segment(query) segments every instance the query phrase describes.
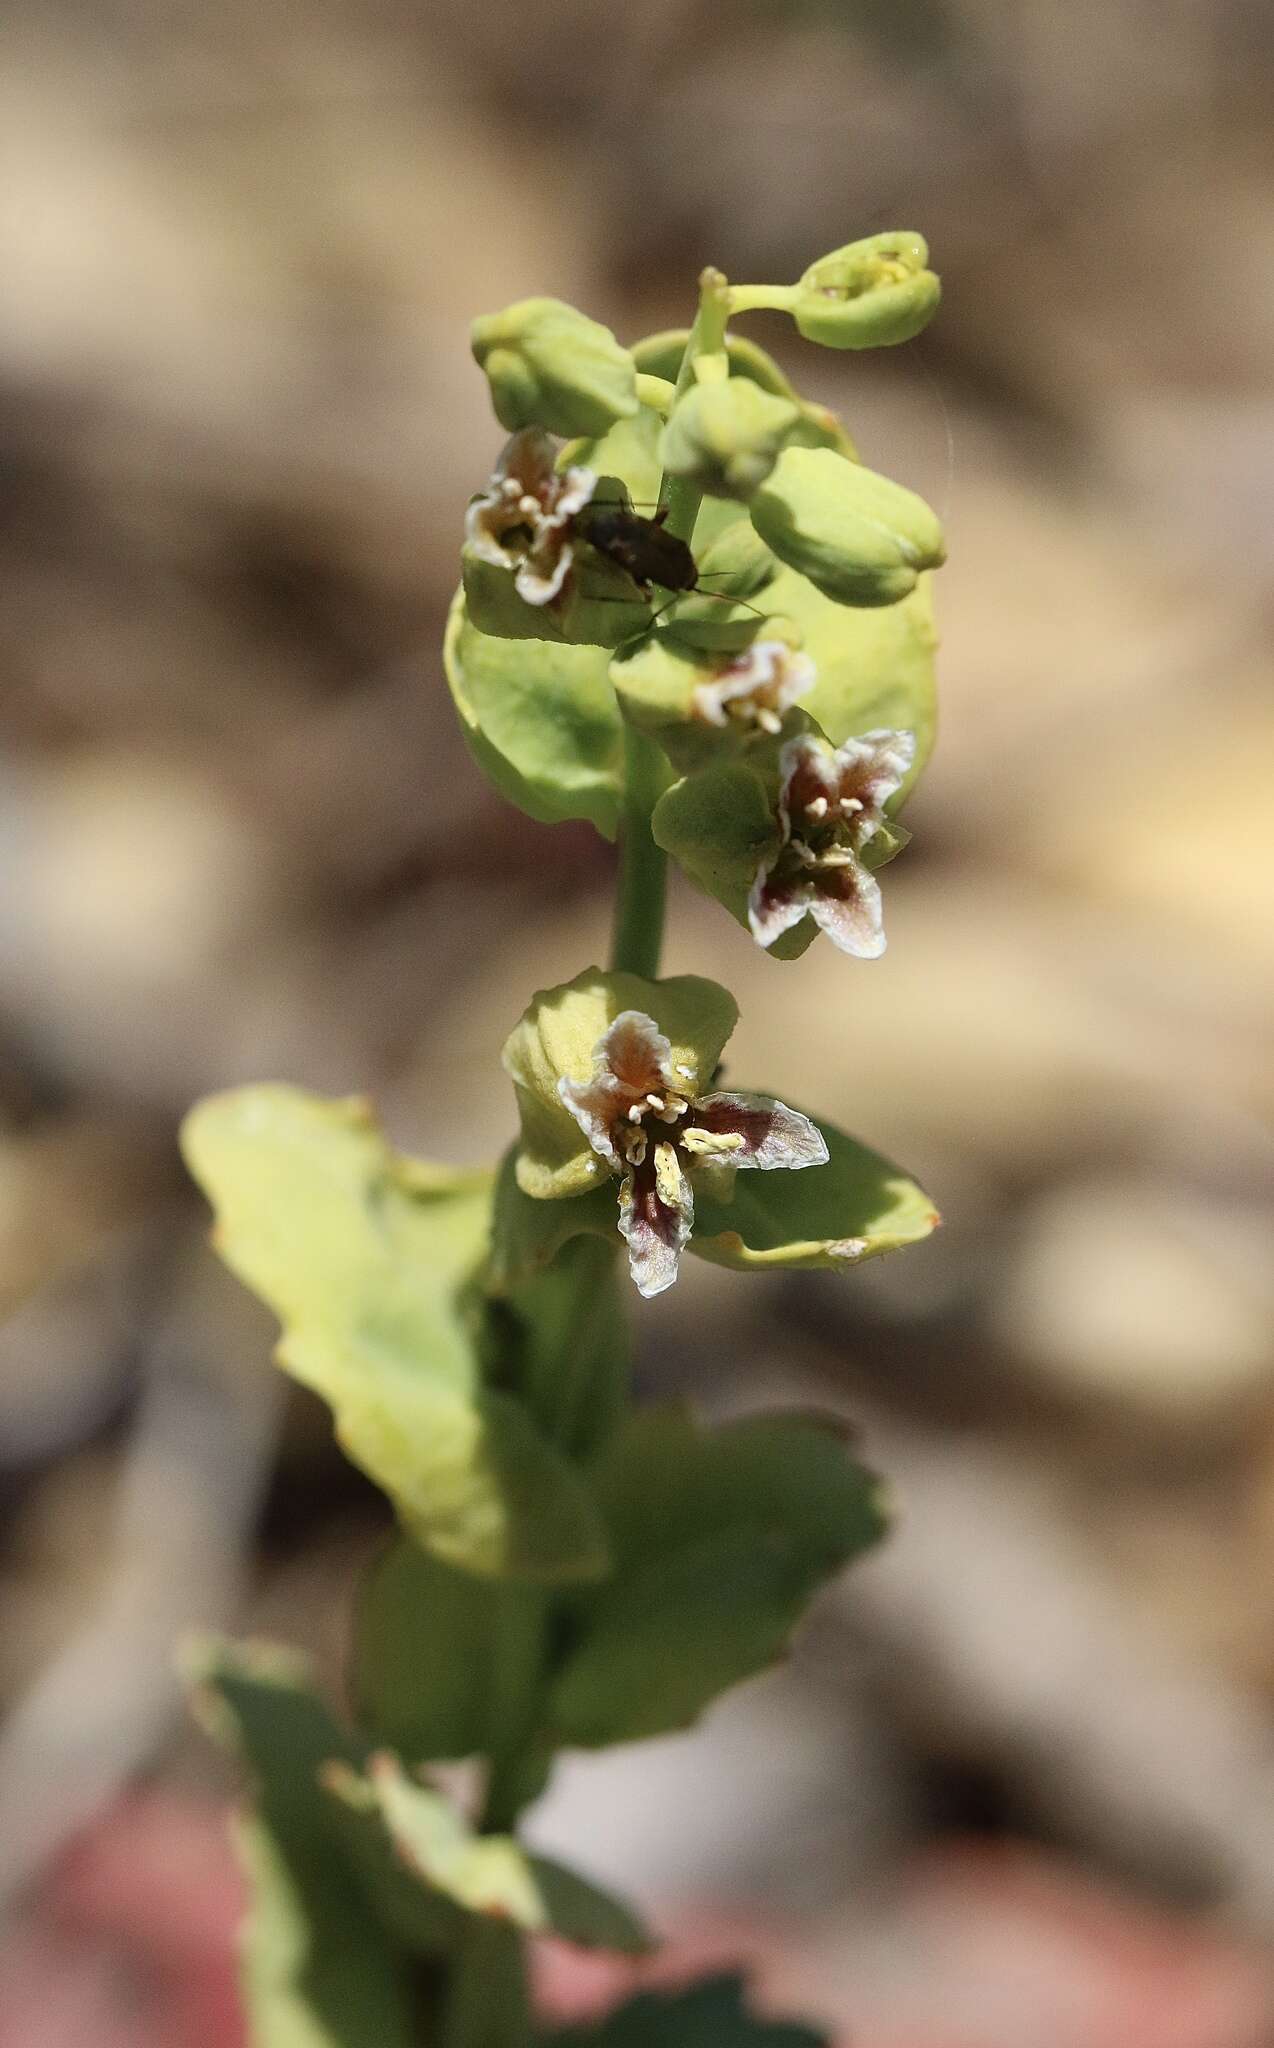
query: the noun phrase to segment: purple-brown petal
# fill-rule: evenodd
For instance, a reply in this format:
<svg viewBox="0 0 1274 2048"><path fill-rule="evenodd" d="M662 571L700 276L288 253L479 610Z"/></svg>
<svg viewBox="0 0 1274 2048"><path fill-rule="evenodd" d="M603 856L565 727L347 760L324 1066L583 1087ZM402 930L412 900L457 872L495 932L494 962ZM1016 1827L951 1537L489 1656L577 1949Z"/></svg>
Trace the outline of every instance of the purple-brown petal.
<svg viewBox="0 0 1274 2048"><path fill-rule="evenodd" d="M878 958L886 949L880 886L874 876L858 862L826 869L818 875L807 906L819 927L841 951L858 958Z"/></svg>
<svg viewBox="0 0 1274 2048"><path fill-rule="evenodd" d="M641 1099L648 1093L675 1086L671 1065L671 1043L648 1014L628 1009L617 1016L599 1043L595 1055L597 1069L604 1067L633 1100Z"/></svg>
<svg viewBox="0 0 1274 2048"><path fill-rule="evenodd" d="M767 948L802 919L810 908L811 889L807 879L777 883L769 868L762 868L757 875L749 895L748 920L752 936L761 947Z"/></svg>
<svg viewBox="0 0 1274 2048"><path fill-rule="evenodd" d="M785 842L791 835L793 820L800 818L809 804L821 798L828 809L840 794L839 774L835 759L825 751L812 736L804 733L784 743L779 756L780 786L778 811Z"/></svg>
<svg viewBox="0 0 1274 2048"><path fill-rule="evenodd" d="M554 478L555 449L551 438L539 427L528 427L515 432L505 444L497 463L496 478L513 477L528 495L541 496L549 490Z"/></svg>
<svg viewBox="0 0 1274 2048"><path fill-rule="evenodd" d="M809 1118L772 1098L754 1093L721 1092L702 1099L693 1110L693 1125L718 1136L733 1135L742 1138L743 1144L719 1155L722 1164L739 1168L794 1169L825 1164L830 1156L822 1133Z"/></svg>
<svg viewBox="0 0 1274 2048"><path fill-rule="evenodd" d="M839 772L838 797L855 800L862 806L858 837L860 841L872 835L881 821L884 804L899 788L914 759L916 739L910 731L879 729L848 740L836 753L836 765Z"/></svg>
<svg viewBox="0 0 1274 2048"><path fill-rule="evenodd" d="M619 1194L619 1229L628 1246L630 1274L640 1294L648 1298L667 1290L677 1279L681 1254L691 1234L693 1219L693 1194L683 1175L683 1200L675 1206L662 1200L657 1185L653 1147L645 1161L624 1175Z"/></svg>

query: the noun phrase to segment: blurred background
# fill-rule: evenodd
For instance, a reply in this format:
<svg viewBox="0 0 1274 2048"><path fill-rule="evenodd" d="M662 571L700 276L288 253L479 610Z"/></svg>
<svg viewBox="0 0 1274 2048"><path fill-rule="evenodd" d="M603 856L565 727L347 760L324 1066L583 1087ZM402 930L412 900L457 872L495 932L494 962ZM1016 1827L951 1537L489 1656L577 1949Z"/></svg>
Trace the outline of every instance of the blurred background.
<svg viewBox="0 0 1274 2048"><path fill-rule="evenodd" d="M948 1217L932 1244L853 1276L735 1280L698 1264L642 1317L642 1382L724 1411L795 1398L842 1410L901 1504L894 1539L825 1600L787 1668L732 1695L694 1736L565 1764L535 1824L540 1838L641 1897L685 1957L748 1956L766 1997L825 2018L855 2048L1266 2048L1274 2039L1274 1374L1272 485L1274 450L1274 15L1264 0L644 0L643 6L322 0L157 8L148 0L12 0L0 108L0 1311L0 2043L22 2048L236 2048L224 1773L183 1721L171 1646L195 1622L301 1640L338 1684L353 1574L384 1533L378 1504L334 1454L323 1414L268 1371L271 1324L214 1264L173 1133L194 1096L252 1077L374 1093L398 1143L452 1161L492 1157L512 1130L497 1049L532 987L570 976L604 947L611 855L585 828L537 829L485 789L455 730L437 651L464 506L500 445L466 341L470 318L533 290L573 299L628 338L689 319L697 268L786 280L827 247L886 226L924 230L947 288L938 324L908 349L853 359L804 347L774 315L748 322L808 393L841 408L868 461L922 491L947 518L951 556L938 584L944 733L887 888L889 955L857 968L822 948L780 970L713 906L675 888L668 965L726 979L742 1000L738 1070L820 1107L918 1173ZM549 1990L578 2005L589 1987L557 1966Z"/></svg>

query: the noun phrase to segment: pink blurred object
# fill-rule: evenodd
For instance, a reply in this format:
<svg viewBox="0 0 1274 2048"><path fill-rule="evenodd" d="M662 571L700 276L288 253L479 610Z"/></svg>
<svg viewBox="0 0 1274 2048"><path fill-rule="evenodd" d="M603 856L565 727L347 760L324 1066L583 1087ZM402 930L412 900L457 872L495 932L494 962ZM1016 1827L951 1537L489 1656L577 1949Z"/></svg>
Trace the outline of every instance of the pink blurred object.
<svg viewBox="0 0 1274 2048"><path fill-rule="evenodd" d="M1033 1847L974 1844L937 1849L916 1860L900 1880L867 1894L811 1933L695 1916L649 1964L626 1965L544 1945L537 1979L546 2010L565 2021L593 2016L639 1987L683 1982L706 1971L738 1966L750 1977L757 2010L822 2023L838 2048L1267 2048L1274 2037L1274 1967L1267 1955L1194 1917L1154 1907Z"/></svg>
<svg viewBox="0 0 1274 2048"><path fill-rule="evenodd" d="M235 1936L244 1898L228 1840L224 1805L156 1793L137 1793L120 1802L76 1840L6 1942L0 1961L0 2048L245 2048L246 2036L238 1992Z"/></svg>
<svg viewBox="0 0 1274 2048"><path fill-rule="evenodd" d="M899 1882L868 1892L813 1931L703 1912L677 1915L678 1930L653 1959L637 1965L540 1942L535 1959L536 1991L545 2014L563 2022L590 2018L641 1986L676 1986L725 1968L742 1968L752 1981L757 2011L821 2020L838 2048L1267 2048L1274 2035L1274 1968L1265 1954L1188 1915L1154 1908L1058 1859L1024 1846L971 1844L940 1848L915 1861ZM118 1804L70 1850L9 1938L0 1959L0 2048L246 2048L236 1977L235 1935L243 1900L221 1805L141 1792Z"/></svg>
<svg viewBox="0 0 1274 2048"><path fill-rule="evenodd" d="M816 1940L765 1970L766 1991L807 2009L836 2015L852 2036L853 2048L1267 2048L1274 2035L1274 1968L1269 1955L1201 1918L1153 1905L1050 1854L1025 1845L976 1843L942 1846L917 1859L884 1899L863 1900L851 1919L824 1926Z"/></svg>

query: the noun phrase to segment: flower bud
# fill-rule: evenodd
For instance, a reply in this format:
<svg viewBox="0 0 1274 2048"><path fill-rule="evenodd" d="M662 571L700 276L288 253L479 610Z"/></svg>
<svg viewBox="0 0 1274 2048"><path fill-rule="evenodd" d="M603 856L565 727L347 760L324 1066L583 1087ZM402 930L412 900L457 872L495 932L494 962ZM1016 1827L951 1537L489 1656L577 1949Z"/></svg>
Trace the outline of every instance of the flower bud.
<svg viewBox="0 0 1274 2048"><path fill-rule="evenodd" d="M919 234L897 230L856 241L823 257L808 268L799 281L790 311L803 337L829 347L857 349L896 344L912 338L925 327L938 307L941 289L938 277L928 267L928 246Z"/></svg>
<svg viewBox="0 0 1274 2048"><path fill-rule="evenodd" d="M675 404L663 436L663 462L669 474L689 480L711 495L746 500L771 472L788 435L801 416L793 401L767 392L749 378L740 376L693 387Z"/></svg>
<svg viewBox="0 0 1274 2048"><path fill-rule="evenodd" d="M557 299L538 297L517 302L501 312L475 320L471 332L473 355L488 377L496 418L511 432L533 425L563 437L602 435L616 421L637 413L634 359L608 329Z"/></svg>
<svg viewBox="0 0 1274 2048"><path fill-rule="evenodd" d="M752 522L773 553L835 602L857 606L892 605L913 590L922 571L942 564L946 550L938 518L921 498L904 487L827 449L788 447L749 505Z"/></svg>

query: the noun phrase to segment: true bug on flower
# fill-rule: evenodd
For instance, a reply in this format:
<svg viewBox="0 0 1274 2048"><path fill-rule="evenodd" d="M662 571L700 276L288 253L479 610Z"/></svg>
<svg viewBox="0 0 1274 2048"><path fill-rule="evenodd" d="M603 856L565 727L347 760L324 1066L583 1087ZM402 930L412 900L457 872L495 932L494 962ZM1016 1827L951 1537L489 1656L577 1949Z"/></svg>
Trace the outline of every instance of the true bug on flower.
<svg viewBox="0 0 1274 2048"><path fill-rule="evenodd" d="M626 504L612 500L592 500L573 516L572 532L608 560L628 573L648 598L651 586L658 586L678 596L697 593L737 605L761 618L758 608L741 598L706 589L701 582L699 567L688 543L664 529L669 507L661 506L649 517Z"/></svg>
<svg viewBox="0 0 1274 2048"><path fill-rule="evenodd" d="M651 518L619 502L594 499L574 515L574 532L607 559L623 569L643 588L654 585L683 594L696 590L698 583L698 566L688 543L663 529L668 509L662 505Z"/></svg>

